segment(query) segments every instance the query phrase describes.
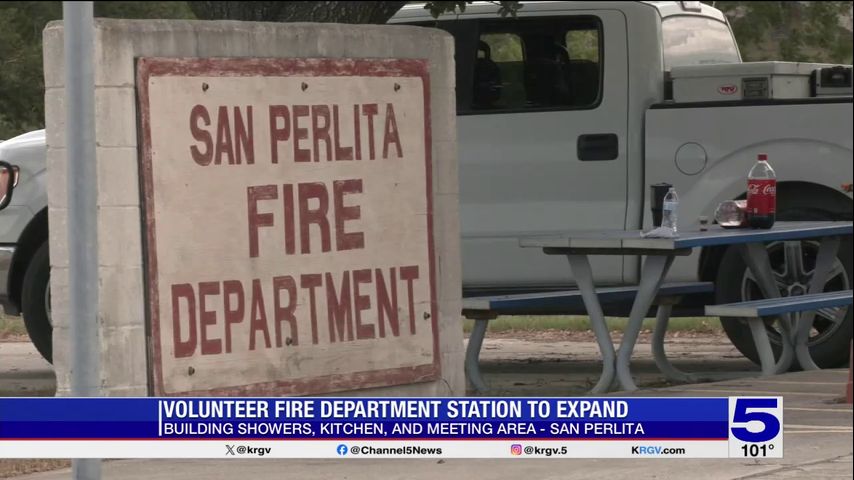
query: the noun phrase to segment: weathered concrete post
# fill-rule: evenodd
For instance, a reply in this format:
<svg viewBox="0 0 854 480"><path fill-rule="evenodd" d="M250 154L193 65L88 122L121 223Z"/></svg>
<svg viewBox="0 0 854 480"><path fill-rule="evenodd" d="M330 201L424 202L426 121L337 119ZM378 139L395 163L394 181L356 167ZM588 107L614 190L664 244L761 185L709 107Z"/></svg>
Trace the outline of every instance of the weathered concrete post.
<svg viewBox="0 0 854 480"><path fill-rule="evenodd" d="M98 288L103 392L107 395L269 394L464 395L460 283L453 42L447 33L419 27L222 22L97 20L95 38L96 155L98 176ZM44 32L54 355L60 396L69 393L68 287L65 114L62 23L51 23Z"/></svg>

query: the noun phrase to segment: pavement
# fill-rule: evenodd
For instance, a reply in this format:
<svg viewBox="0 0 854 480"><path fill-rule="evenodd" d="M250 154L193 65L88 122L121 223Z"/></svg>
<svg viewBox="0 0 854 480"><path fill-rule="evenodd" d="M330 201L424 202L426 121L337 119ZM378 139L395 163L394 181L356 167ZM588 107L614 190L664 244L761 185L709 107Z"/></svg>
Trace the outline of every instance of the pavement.
<svg viewBox="0 0 854 480"><path fill-rule="evenodd" d="M563 339L555 339L555 332L517 332L498 334L491 333L486 337L481 354L482 373L490 388L484 395L497 396L584 396L598 380L601 370L601 359L598 347L592 335L574 333ZM741 372L746 375L759 374L759 368L740 354L725 335L673 333L669 336L667 346L668 356L677 367L689 372L704 372L711 376L722 375L726 372ZM649 333L642 333L633 355L632 372L637 385L642 388L671 386L657 369L652 356ZM619 344L620 335L612 334L615 344Z"/></svg>
<svg viewBox="0 0 854 480"><path fill-rule="evenodd" d="M852 457L854 438L852 427L852 406L840 402L848 376L847 369L789 373L767 378L753 378L754 367L742 358L725 358L729 348L723 339L718 346L700 348L698 344L709 345L709 340L696 339L671 349L677 358L676 365L687 370L703 367L716 371L740 366L750 377L719 382L651 388L661 382L649 366L648 350L640 348L636 370L644 388L637 396L697 396L782 395L784 399L784 458L764 460L724 459L533 459L359 460L288 460L270 459L248 460L119 460L103 462L103 479L152 480L177 479L270 479L289 478L334 480L423 479L443 479L456 478L502 480L606 478L610 480L668 479L673 478L709 479L796 478L823 479L852 478ZM596 367L591 357L578 358L576 353L588 349L593 356L592 346L572 343L575 358L568 364L566 349L558 348L542 362L530 362L532 354L554 346L511 339L488 338L484 358L485 376L496 391L505 394L527 395L535 391L544 396L563 389L566 396L595 377ZM64 469L17 477L22 480L71 479L70 469ZM574 377L565 373L570 365L585 368ZM524 364L529 376L528 383L516 381L525 376ZM565 385L571 385L570 393L566 393Z"/></svg>
<svg viewBox="0 0 854 480"><path fill-rule="evenodd" d="M0 396L45 396L54 394L56 387L55 375L50 364L44 360L30 342L26 341L18 342L0 342Z"/></svg>

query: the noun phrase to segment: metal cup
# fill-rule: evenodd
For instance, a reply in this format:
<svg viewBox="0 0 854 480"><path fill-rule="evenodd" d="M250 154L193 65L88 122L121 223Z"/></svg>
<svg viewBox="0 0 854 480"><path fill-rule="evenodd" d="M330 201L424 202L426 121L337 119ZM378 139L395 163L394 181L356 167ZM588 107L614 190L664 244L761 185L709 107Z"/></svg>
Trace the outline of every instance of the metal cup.
<svg viewBox="0 0 854 480"><path fill-rule="evenodd" d="M668 183L659 183L657 184L650 185L650 201L653 224L654 227L660 227L662 221L663 203L664 199L672 185Z"/></svg>

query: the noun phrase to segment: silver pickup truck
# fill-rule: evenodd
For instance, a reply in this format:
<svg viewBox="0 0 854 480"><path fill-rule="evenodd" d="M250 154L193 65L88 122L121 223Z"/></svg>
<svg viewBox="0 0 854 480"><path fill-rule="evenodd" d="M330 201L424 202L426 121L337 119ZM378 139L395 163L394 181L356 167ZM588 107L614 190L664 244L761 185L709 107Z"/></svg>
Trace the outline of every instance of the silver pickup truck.
<svg viewBox="0 0 854 480"><path fill-rule="evenodd" d="M731 27L720 10L695 2L526 2L516 18L501 18L494 3L476 1L463 12L434 19L419 5L406 5L391 22L446 29L455 36L464 294L565 288L574 284L568 268L536 251L518 248L517 237L573 229L635 229L651 227L647 194L650 183L672 183L680 195L680 228L692 228L700 216L711 217L720 201L744 197L747 173L760 152L766 153L778 176L778 219L852 219L852 195L840 186L852 180L852 107L850 67L779 63L743 64ZM8 207L0 215L0 295L8 313L22 311L29 332L38 349L50 359L48 231L44 174L45 158L44 134L40 130L0 143L0 159L21 167L20 182ZM670 270L669 281L715 281L718 304L755 298L760 292L738 255L725 248L709 248L678 260ZM846 308L819 311L810 342L812 356L821 367L846 362L852 330L852 312ZM816 243L787 242L768 245L782 293L790 294L808 282L815 261ZM639 258L597 257L593 268L602 284L632 284L638 280ZM825 290L851 289L852 248L849 240L841 249ZM736 319L722 319L726 332L740 352L757 359L746 323ZM680 313L695 314L689 303Z"/></svg>

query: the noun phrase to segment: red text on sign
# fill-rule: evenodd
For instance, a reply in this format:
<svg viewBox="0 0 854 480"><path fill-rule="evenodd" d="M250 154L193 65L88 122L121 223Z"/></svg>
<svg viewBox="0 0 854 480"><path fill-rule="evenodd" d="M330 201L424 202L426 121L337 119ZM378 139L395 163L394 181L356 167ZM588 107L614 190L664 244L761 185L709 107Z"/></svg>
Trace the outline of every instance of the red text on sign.
<svg viewBox="0 0 854 480"><path fill-rule="evenodd" d="M259 229L280 226L284 239L282 248L286 254L295 254L298 246L300 254L309 254L318 250L322 252L352 250L365 248L364 232L347 230L347 223L358 221L361 217L360 206L348 204L347 197L363 194L362 179L346 179L329 182L312 182L281 185L281 193L278 185L249 186L247 190L249 255L252 259L260 255ZM316 236L312 237L312 232L317 232Z"/></svg>
<svg viewBox="0 0 854 480"><path fill-rule="evenodd" d="M279 276L263 281L257 278L247 283L235 280L175 284L171 286L171 299L174 354L176 358L189 357L196 354L209 355L295 346L310 339L312 344L330 344L399 336L404 333L413 336L417 333L415 290L421 274L417 265L385 268L346 270L339 274L329 272ZM233 338L249 338L246 345L236 345ZM239 329L248 332L248 336L235 334ZM325 317L325 326L319 323Z"/></svg>

